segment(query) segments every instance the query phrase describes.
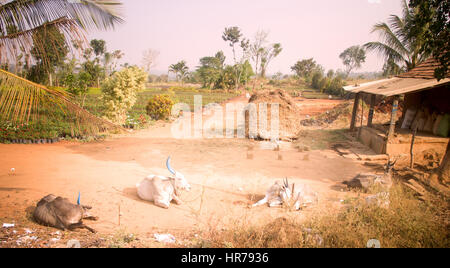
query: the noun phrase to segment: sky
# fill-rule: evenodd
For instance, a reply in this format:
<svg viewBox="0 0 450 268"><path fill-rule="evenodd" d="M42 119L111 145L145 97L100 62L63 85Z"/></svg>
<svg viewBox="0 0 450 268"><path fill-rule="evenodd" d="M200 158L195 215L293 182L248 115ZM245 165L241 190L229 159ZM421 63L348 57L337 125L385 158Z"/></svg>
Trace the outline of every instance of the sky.
<svg viewBox="0 0 450 268"><path fill-rule="evenodd" d="M345 69L339 56L345 49L354 45L362 45L371 41L378 41L378 34L371 33L372 25L388 19L391 14L401 14L401 0L228 0L122 0L123 5L121 13L125 22L106 32L90 32L88 39L105 39L109 51L119 49L126 53L122 63L142 65L142 53L148 49L158 50L160 54L153 72L158 74L167 72L169 65L185 60L192 71L198 66L200 57L212 56L221 49L227 57L227 63L232 64L232 52L230 46L221 39L225 27L238 26L246 37L253 41L256 31L263 30L269 32L268 40L272 43L281 43L283 50L281 54L273 60L268 69L269 74L280 72L287 74L291 73L290 67L300 60L312 57L326 69ZM380 71L384 61L380 56L374 53L368 53L366 61L358 72Z"/></svg>

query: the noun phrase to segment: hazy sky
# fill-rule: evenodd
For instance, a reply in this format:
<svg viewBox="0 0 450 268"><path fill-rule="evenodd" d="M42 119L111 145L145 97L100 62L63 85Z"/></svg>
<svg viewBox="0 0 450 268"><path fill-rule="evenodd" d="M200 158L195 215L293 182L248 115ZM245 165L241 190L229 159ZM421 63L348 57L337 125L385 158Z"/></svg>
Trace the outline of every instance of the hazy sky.
<svg viewBox="0 0 450 268"><path fill-rule="evenodd" d="M231 49L221 38L224 27L239 26L246 37L252 39L258 30L270 31L269 41L282 44L284 49L278 58L274 59L269 68L269 74L279 72L290 73L290 67L298 60L312 57L327 69L344 69L338 54L352 45L361 45L370 41L378 40L378 35L369 33L376 22L386 21L391 14L401 14L401 0L235 0L123 0L123 15L125 23L108 32L91 32L88 37L107 40L108 51L119 49L126 53L123 62L140 65L143 51L149 48L161 51L155 70L166 72L169 65L185 59L191 70L197 66L201 57L213 55L221 49L227 56L227 62L232 63ZM370 53L361 71L380 71L384 61L376 55Z"/></svg>

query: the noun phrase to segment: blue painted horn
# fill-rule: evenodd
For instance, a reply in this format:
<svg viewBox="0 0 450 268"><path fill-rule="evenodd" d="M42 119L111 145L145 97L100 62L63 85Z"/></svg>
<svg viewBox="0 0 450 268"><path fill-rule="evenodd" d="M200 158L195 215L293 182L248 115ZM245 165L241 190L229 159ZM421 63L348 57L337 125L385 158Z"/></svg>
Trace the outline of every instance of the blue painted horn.
<svg viewBox="0 0 450 268"><path fill-rule="evenodd" d="M171 157L169 156L166 162L167 169L174 175L176 175L176 171L171 167L170 163Z"/></svg>
<svg viewBox="0 0 450 268"><path fill-rule="evenodd" d="M77 201L77 205L81 205L81 195L80 191L78 197Z"/></svg>

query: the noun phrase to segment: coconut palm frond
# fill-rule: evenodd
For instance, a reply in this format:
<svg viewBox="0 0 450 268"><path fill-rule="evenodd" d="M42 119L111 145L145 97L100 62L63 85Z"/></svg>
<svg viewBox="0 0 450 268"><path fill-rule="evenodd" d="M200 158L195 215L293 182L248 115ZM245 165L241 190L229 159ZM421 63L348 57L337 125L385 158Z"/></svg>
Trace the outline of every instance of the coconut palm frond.
<svg viewBox="0 0 450 268"><path fill-rule="evenodd" d="M407 46L408 42L408 32L406 28L406 24L405 20L404 20L398 16L394 15L392 15L389 19L390 27L392 28L392 32L396 35L397 39L409 50L410 48Z"/></svg>
<svg viewBox="0 0 450 268"><path fill-rule="evenodd" d="M414 15L414 10L410 8L407 0L403 0L402 2L402 6L403 18L406 23L408 23L413 18L415 14Z"/></svg>
<svg viewBox="0 0 450 268"><path fill-rule="evenodd" d="M64 17L75 20L82 28L86 30L95 29L104 30L112 27L116 24L122 22L119 12L120 2L113 0L14 0L0 6L0 28L3 35L8 35L8 26L14 25L18 31L23 31L35 28L47 22L55 20Z"/></svg>
<svg viewBox="0 0 450 268"><path fill-rule="evenodd" d="M404 57L410 54L410 52L407 47L403 44L399 37L391 29L386 23L379 23L375 25L374 25L371 33L376 32L379 34L383 41L383 43L395 50Z"/></svg>
<svg viewBox="0 0 450 268"><path fill-rule="evenodd" d="M407 59L406 59L399 53L396 50L389 46L383 43L379 42L369 42L364 45L365 48L369 51L374 51L383 56L386 60L390 58L391 59L396 63L404 64Z"/></svg>
<svg viewBox="0 0 450 268"><path fill-rule="evenodd" d="M85 31L96 29L102 30L114 27L114 25L122 22L118 9L120 2L112 0L14 0L0 6L0 60L3 62L9 62L15 55L15 50L20 49L27 53L29 52L33 44L32 35L43 27L51 25L56 27L65 35L68 45L74 41L81 41L87 43L85 39Z"/></svg>
<svg viewBox="0 0 450 268"><path fill-rule="evenodd" d="M14 33L6 36L0 37L0 62L5 63L15 59L17 55L17 51L21 51L27 53L31 51L34 46L36 47L37 51L43 54L45 53L42 48L42 42L51 42L54 40L44 40L34 39L33 36L44 29L52 27L56 27L60 33L64 35L66 44L74 40L78 40L85 41L85 34L80 30L75 21L67 18L61 18L42 25L33 29ZM68 46L69 49L72 49L72 46ZM54 44L60 46L64 44Z"/></svg>
<svg viewBox="0 0 450 268"><path fill-rule="evenodd" d="M409 8L408 1L404 0L402 2L403 13L402 17L391 15L388 22L390 24L384 23L379 23L373 26L372 33L376 32L380 34L380 42L371 42L366 44L365 47L369 50L375 51L382 55L387 60L393 61L408 70L412 69L418 64L427 59L429 55L423 52L421 48L422 48L427 39L425 35L426 28L420 29L413 29L412 24L414 18L417 14L415 9Z"/></svg>
<svg viewBox="0 0 450 268"><path fill-rule="evenodd" d="M103 119L97 117L79 106L70 100L70 96L63 91L53 90L32 82L0 69L0 119L17 123L39 122L48 118L55 117L59 114L59 118L63 117L65 122L72 124L74 132L86 134L95 134L102 131L111 130L123 131L123 128Z"/></svg>
<svg viewBox="0 0 450 268"><path fill-rule="evenodd" d="M107 0L81 0L80 3L75 3L68 6L69 13L71 14L71 18L73 18L86 30L94 29L105 30L112 28L117 24L124 22L120 14L120 9L121 3L117 1Z"/></svg>

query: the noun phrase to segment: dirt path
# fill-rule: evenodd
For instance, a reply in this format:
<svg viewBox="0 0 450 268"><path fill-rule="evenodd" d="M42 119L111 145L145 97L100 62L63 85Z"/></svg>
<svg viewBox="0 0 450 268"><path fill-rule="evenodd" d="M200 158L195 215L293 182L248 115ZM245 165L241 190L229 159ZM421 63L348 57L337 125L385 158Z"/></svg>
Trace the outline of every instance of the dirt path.
<svg viewBox="0 0 450 268"><path fill-rule="evenodd" d="M135 233L151 236L156 230L169 230L173 232L181 232L210 225L225 226L237 220L250 219L254 222L263 223L288 213L281 209L269 209L265 207L254 209L248 209L248 205L256 201L276 179L288 178L295 183L306 183L318 192L322 204L339 205L341 199L344 195L337 186L344 180L350 179L358 173L366 170L358 163L341 157L332 151L299 152L288 145L283 145L280 153L270 149L270 144L240 139L192 139L180 140L172 138L170 134L170 124L159 123L153 128L95 143L72 143L66 142L49 145L8 145L0 144L0 223L25 218L26 209L33 205L43 196L51 193L71 198L74 202L80 190L82 203L93 206L93 213L101 219L90 225L102 233L112 233L122 228ZM191 192L183 194L184 205L178 206L174 205L168 210L159 208L150 203L139 200L134 186L149 174L170 175L165 168L165 159L172 155L172 164L176 170L181 171L192 184L193 188ZM304 217L308 212L290 212L291 216ZM118 223L118 214L119 204L122 214L120 227ZM233 102L246 101L245 97L237 97ZM15 168L14 176L10 172L10 168ZM279 161L279 153L283 159Z"/></svg>

